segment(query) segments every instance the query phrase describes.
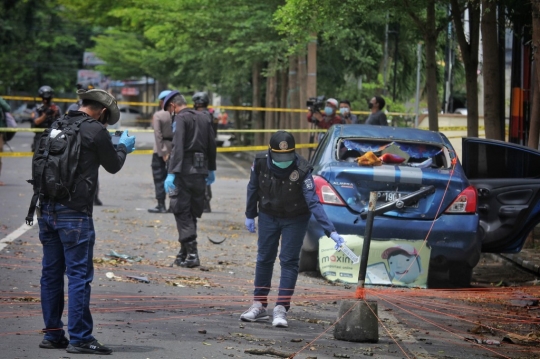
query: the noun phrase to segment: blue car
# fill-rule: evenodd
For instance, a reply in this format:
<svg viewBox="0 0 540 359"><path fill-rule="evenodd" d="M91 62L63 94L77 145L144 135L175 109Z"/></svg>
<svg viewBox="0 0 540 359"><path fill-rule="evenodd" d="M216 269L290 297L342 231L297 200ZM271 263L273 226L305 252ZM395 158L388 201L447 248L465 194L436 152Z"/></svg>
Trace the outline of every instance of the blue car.
<svg viewBox="0 0 540 359"><path fill-rule="evenodd" d="M377 206L396 201L418 191L425 191L424 195L413 202L395 206L390 210L375 216L371 236L373 240L384 240L396 238L413 240L426 239L431 249L430 268L439 271L447 271L450 282L460 286L469 286L473 269L479 261L481 252L519 252L532 228L540 222L540 152L526 147L505 142L478 138L463 138L462 165L448 139L443 133L417 129L362 125L336 125L330 128L319 144L311 160L317 193L326 213L340 234L364 235L368 204L371 192L377 193ZM312 216L303 245L300 260L300 272L317 270L318 240L325 234ZM358 165L357 158L370 152L378 159L382 159L382 165Z"/></svg>

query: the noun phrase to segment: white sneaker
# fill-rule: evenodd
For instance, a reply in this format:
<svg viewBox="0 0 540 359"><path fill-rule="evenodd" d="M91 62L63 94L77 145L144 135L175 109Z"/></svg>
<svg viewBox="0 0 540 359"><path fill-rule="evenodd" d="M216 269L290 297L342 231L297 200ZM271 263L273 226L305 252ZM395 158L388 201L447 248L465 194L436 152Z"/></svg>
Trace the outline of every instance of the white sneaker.
<svg viewBox="0 0 540 359"><path fill-rule="evenodd" d="M264 321L268 321L269 317L267 313L265 306L264 308L261 302L255 301L250 308L246 311L240 316L240 320L245 321L251 322Z"/></svg>
<svg viewBox="0 0 540 359"><path fill-rule="evenodd" d="M273 320L272 325L275 327L282 327L287 328L288 324L286 319L287 311L284 306L280 305L278 305L274 308L273 313Z"/></svg>

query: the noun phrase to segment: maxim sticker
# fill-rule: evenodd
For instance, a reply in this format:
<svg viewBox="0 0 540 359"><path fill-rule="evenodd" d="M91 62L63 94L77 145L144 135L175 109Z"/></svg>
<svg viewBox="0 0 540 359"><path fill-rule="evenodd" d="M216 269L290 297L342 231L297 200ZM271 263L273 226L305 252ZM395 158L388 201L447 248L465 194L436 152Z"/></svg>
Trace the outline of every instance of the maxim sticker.
<svg viewBox="0 0 540 359"><path fill-rule="evenodd" d="M299 178L299 174L297 170L295 170L290 174L289 179L290 181L294 181L293 182L298 180Z"/></svg>

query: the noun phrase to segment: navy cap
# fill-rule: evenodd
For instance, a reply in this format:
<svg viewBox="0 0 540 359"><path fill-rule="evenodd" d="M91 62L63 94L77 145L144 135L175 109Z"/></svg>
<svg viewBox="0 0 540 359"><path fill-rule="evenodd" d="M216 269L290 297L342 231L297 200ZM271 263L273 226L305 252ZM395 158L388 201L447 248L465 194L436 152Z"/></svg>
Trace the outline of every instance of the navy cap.
<svg viewBox="0 0 540 359"><path fill-rule="evenodd" d="M273 134L270 140L271 157L274 161L279 162L293 161L296 158L295 153L295 140L293 136L288 132L284 131L278 131L274 134Z"/></svg>
<svg viewBox="0 0 540 359"><path fill-rule="evenodd" d="M173 90L166 96L163 102L163 109L166 109L170 100L175 96L180 94L180 92L176 90Z"/></svg>

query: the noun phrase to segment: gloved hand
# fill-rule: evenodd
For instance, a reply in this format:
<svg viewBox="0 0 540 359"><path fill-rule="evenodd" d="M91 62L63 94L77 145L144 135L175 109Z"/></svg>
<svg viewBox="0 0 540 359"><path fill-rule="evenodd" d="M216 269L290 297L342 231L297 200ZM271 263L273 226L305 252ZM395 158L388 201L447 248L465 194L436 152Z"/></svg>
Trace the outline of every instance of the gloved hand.
<svg viewBox="0 0 540 359"><path fill-rule="evenodd" d="M254 219L246 218L245 222L245 226L247 230L251 233L255 233L256 231L255 223Z"/></svg>
<svg viewBox="0 0 540 359"><path fill-rule="evenodd" d="M345 244L345 240L336 232L332 232L330 235L330 236L335 242L336 243L335 248L337 251L341 246L341 245Z"/></svg>
<svg viewBox="0 0 540 359"><path fill-rule="evenodd" d="M168 174L164 183L164 188L167 193L169 193L177 188L174 186L175 174Z"/></svg>
<svg viewBox="0 0 540 359"><path fill-rule="evenodd" d="M206 183L207 185L211 185L215 180L215 171L210 171L209 170L208 175L206 178Z"/></svg>
<svg viewBox="0 0 540 359"><path fill-rule="evenodd" d="M127 131L123 131L118 143L120 144L124 144L127 150L127 153L131 153L135 148L135 136L130 136L128 135L128 131L126 130Z"/></svg>

